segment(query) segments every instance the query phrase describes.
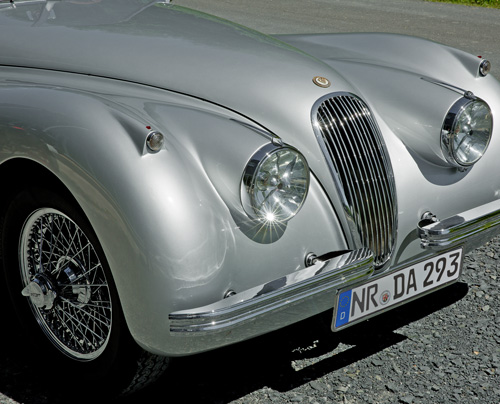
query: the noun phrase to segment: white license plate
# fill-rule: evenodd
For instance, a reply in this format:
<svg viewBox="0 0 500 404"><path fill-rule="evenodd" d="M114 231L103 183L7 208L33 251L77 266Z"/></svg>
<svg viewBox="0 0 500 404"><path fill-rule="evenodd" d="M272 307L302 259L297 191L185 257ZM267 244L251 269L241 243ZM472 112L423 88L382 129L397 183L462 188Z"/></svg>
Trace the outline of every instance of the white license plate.
<svg viewBox="0 0 500 404"><path fill-rule="evenodd" d="M370 317L393 306L397 305L457 280L461 272L462 258L462 249L457 249L440 255L381 277L371 282L346 290L341 291L338 296L334 318L333 330L343 328L366 317Z"/></svg>

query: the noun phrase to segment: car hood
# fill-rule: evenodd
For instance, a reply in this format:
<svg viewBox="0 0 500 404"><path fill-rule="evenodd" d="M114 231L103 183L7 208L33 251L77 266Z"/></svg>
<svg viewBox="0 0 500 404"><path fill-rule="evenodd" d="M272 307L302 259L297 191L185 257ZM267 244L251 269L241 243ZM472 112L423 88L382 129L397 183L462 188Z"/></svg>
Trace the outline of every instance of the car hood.
<svg viewBox="0 0 500 404"><path fill-rule="evenodd" d="M316 100L332 90L352 90L347 82L329 66L315 58L281 41L227 21L185 8L157 2L144 6L144 2L129 0L63 2L17 3L17 7L0 9L0 65L30 67L78 73L110 78L154 86L200 98L231 109L261 123L270 130L284 129L292 111L307 121L309 134L311 107ZM312 83L315 76L326 76L334 85L327 90ZM296 123L290 125L290 131L297 131Z"/></svg>

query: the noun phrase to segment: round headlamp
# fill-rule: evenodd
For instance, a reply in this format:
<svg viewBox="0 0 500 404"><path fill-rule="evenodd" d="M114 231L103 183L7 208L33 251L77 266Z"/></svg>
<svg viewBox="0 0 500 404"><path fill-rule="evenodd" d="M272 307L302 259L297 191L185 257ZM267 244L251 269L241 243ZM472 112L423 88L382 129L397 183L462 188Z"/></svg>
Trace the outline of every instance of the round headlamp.
<svg viewBox="0 0 500 404"><path fill-rule="evenodd" d="M465 97L460 99L452 106L447 115L442 127L441 144L443 153L446 159L452 166L460 168L466 168L476 163L484 154L489 144L492 132L493 122L491 111L488 105L481 99L472 96L469 98Z"/></svg>
<svg viewBox="0 0 500 404"><path fill-rule="evenodd" d="M272 144L268 144L255 153L247 164L241 183L241 198L244 210L253 219L270 223L279 222L283 223L292 218L302 207L308 192L310 174L308 165L303 155L293 148L277 146Z"/></svg>

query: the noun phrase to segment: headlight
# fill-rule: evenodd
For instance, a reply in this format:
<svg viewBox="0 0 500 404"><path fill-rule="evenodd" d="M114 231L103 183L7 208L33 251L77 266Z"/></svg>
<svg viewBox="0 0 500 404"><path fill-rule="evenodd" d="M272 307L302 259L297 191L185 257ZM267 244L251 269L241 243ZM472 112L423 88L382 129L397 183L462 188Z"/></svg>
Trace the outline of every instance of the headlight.
<svg viewBox="0 0 500 404"><path fill-rule="evenodd" d="M309 186L309 168L303 155L291 147L282 147L270 144L260 149L249 161L243 175L241 186L241 198L244 210L253 219L270 223L277 222L285 222L292 218L301 208L306 198Z"/></svg>
<svg viewBox="0 0 500 404"><path fill-rule="evenodd" d="M464 98L457 101L450 109L446 117L442 128L441 143L443 153L448 162L452 165L459 168L465 168L474 164L482 157L487 148L491 138L493 122L490 108L484 101L478 98Z"/></svg>

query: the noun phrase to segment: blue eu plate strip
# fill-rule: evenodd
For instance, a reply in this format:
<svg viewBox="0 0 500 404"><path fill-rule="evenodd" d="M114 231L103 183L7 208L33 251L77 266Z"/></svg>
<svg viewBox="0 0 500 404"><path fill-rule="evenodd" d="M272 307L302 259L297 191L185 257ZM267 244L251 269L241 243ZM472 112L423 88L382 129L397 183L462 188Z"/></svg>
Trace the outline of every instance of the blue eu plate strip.
<svg viewBox="0 0 500 404"><path fill-rule="evenodd" d="M339 327L349 322L349 316L351 301L352 290L348 290L340 294L338 301L338 305L336 321L336 327Z"/></svg>

